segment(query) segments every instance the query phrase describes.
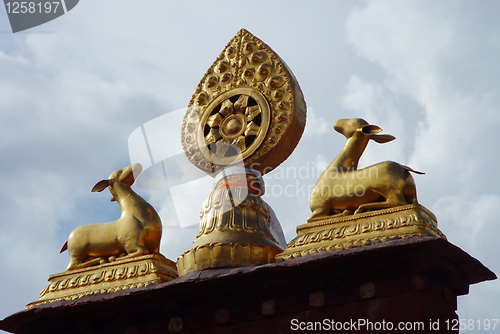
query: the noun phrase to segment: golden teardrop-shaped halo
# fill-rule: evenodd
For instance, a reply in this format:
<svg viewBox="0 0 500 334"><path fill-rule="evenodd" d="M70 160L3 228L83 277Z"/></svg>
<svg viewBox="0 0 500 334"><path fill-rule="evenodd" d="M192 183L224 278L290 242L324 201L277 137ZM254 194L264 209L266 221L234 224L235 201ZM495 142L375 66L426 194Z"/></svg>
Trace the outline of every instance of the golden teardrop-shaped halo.
<svg viewBox="0 0 500 334"><path fill-rule="evenodd" d="M297 144L305 127L306 107L302 92L293 74L280 57L268 46L245 29L241 29L226 46L202 78L190 100L181 126L181 141L184 152L191 163L207 173L216 172L242 159L246 167L255 169L263 174L275 168L289 156Z"/></svg>

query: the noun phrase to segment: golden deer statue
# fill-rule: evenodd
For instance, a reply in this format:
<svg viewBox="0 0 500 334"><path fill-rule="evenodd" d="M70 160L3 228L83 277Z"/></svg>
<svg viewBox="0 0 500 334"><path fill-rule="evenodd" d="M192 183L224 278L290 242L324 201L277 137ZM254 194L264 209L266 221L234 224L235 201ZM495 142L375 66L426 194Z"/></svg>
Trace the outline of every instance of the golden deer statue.
<svg viewBox="0 0 500 334"><path fill-rule="evenodd" d="M109 179L100 181L93 187L92 192L100 192L108 188L112 195L111 201L115 201L119 204L121 211L121 216L118 220L106 223L85 225L75 228L62 248L61 252L68 250L70 259L67 271L110 261L114 261L118 258L123 259L149 254L158 254L162 230L162 226L160 218L153 207L131 189L137 175L142 171L142 166L138 164L133 164L124 168L117 170L110 175Z"/></svg>
<svg viewBox="0 0 500 334"><path fill-rule="evenodd" d="M367 211L387 208L409 204L418 204L417 200L415 182L410 172L424 174L392 161L386 161L361 169L357 169L359 160L369 141L373 140L378 143L384 143L394 140L393 136L385 134L377 134L383 130L375 125L371 125L364 120L359 118L353 119L342 119L334 122L334 129L346 137L347 141L342 150L319 177L311 193L310 206L312 213L307 220L311 222L330 216L342 216L356 214Z"/></svg>

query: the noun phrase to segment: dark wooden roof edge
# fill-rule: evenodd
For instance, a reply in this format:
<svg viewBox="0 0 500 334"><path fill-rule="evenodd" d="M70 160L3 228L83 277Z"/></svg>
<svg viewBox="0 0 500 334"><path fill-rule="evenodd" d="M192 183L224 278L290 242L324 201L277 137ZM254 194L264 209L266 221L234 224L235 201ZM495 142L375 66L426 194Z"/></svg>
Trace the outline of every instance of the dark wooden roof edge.
<svg viewBox="0 0 500 334"><path fill-rule="evenodd" d="M69 312L72 308L94 303L119 303L121 299L130 296L137 298L159 296L163 296L174 291L178 293L189 291L195 283L198 287L216 282L222 284L227 281L238 280L237 276L247 279L254 279L256 275L264 277L280 274L289 274L295 271L299 267L303 270L309 267L330 266L339 261L348 261L353 257L371 257L375 255L383 255L394 251L394 247L401 247L401 250L407 253L424 248L457 266L466 275L469 285L489 280L493 280L498 277L480 262L458 247L443 239L434 237L421 237L406 239L396 239L377 244L361 247L332 252L324 252L311 255L264 265L248 267L226 268L212 269L189 273L172 281L160 284L150 285L140 288L119 291L112 293L104 293L89 295L73 300L63 300L39 305L13 314L0 321L0 329L23 334L24 329L21 325L44 316L59 312L63 309Z"/></svg>

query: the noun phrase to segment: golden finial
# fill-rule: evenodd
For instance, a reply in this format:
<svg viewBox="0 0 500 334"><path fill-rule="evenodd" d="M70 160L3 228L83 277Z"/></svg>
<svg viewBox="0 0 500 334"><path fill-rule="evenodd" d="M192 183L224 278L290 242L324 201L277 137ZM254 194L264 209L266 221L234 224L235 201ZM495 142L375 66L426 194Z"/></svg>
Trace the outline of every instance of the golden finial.
<svg viewBox="0 0 500 334"><path fill-rule="evenodd" d="M276 254L280 253L285 246L283 233L271 208L261 197L264 192L264 183L261 176L275 168L289 156L297 144L305 127L306 105L298 83L290 70L279 56L267 45L243 28L234 36L204 75L197 87L189 103L181 126L181 140L184 151L190 162L201 170L214 175L218 173L213 191L206 197L202 206L199 232L192 246L178 257L177 266L180 275L193 271L209 268L255 265L273 262Z"/></svg>

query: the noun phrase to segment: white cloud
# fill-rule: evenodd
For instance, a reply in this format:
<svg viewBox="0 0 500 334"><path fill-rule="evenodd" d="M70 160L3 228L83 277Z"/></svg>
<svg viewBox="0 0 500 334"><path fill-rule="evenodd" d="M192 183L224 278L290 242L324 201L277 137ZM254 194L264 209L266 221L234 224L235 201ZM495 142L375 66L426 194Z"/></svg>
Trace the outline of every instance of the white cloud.
<svg viewBox="0 0 500 334"><path fill-rule="evenodd" d="M0 261L2 265L0 318L23 308L25 304L36 299L49 274L65 270L68 254L57 254L70 230L79 225L114 220L120 215L117 205L109 202L109 193L91 194L90 189L97 182L128 163L127 139L134 129L165 113L185 106L203 73L238 29L245 27L272 46L292 68L300 83L310 108L305 133L295 151L280 167L285 171L309 170L309 175L278 178L275 170L265 179L269 190L283 190L290 184L292 196L267 196L266 201L273 207L289 240L294 237L296 226L304 223L308 215L309 188L314 184L318 174L340 151L346 139L332 129L333 122L338 118L362 117L398 138L395 142L382 145L370 144L365 153L365 165L388 159L409 164L428 173L416 178L420 202L434 210L444 234L498 272L496 257L499 247L494 239L498 232L494 209L498 204L499 179L494 169L498 166L499 78L500 25L496 16L500 6L493 2L472 3L451 1L369 1L361 3L318 3L313 6L292 2L284 9L280 2L259 2L267 8L256 16L246 3L231 3L232 9L240 15L224 16L213 3L197 2L193 3L150 1L146 7L130 1L82 1L70 13L42 27L51 33L2 34L0 41L0 169L4 183L0 190L1 210ZM165 226L161 250L172 261L194 241L196 229L173 229L172 202L166 193L141 192L161 213ZM462 317L479 317L486 304L498 314L498 282L489 282L473 288L459 308ZM474 219L472 238L462 231ZM198 213L201 203L188 207ZM289 24L294 17L305 24ZM220 17L222 24L214 24L213 17ZM342 40L345 32L349 46Z"/></svg>
<svg viewBox="0 0 500 334"><path fill-rule="evenodd" d="M315 162L315 164L317 172L315 174L315 178L319 177L320 173L321 173L326 169L330 162L327 161L323 155L319 154L318 154L314 162Z"/></svg>
<svg viewBox="0 0 500 334"><path fill-rule="evenodd" d="M487 236L494 231L500 232L500 227L495 223L497 211L500 206L500 196L491 194L482 194L478 195L469 192L467 193L451 194L441 198L433 205L432 209L440 214L439 218L453 224L447 226L448 232L448 237L452 243L462 245L468 251L475 256L482 258L488 257L491 248L495 247L496 241Z"/></svg>
<svg viewBox="0 0 500 334"><path fill-rule="evenodd" d="M397 86L401 86L408 90L419 90L421 81L425 81L428 74L436 70L436 60L440 58L453 43L454 32L457 22L456 14L457 4L453 1L401 1L395 2L379 0L381 1L368 1L365 7L353 9L347 21L347 30L348 40L353 44L360 55L374 62L378 63L397 79ZM415 81L415 77L421 80Z"/></svg>
<svg viewBox="0 0 500 334"><path fill-rule="evenodd" d="M315 113L313 108L309 107L307 109L307 115L306 126L304 130L303 136L305 137L317 135L322 135L326 133L327 133L328 129L327 123L324 118L325 117L318 117Z"/></svg>

